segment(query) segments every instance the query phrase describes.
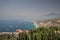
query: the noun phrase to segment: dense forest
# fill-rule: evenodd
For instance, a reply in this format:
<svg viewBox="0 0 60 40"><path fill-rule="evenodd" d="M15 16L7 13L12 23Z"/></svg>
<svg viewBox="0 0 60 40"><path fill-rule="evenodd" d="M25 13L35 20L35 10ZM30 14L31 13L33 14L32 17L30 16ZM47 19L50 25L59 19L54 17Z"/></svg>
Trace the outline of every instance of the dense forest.
<svg viewBox="0 0 60 40"><path fill-rule="evenodd" d="M28 30L30 31L28 33L24 32L18 34L18 37L14 36L14 34L10 35L8 34L0 35L0 40L60 40L60 27L56 26L52 26L54 27L50 27L48 28L42 27L36 28L32 30Z"/></svg>

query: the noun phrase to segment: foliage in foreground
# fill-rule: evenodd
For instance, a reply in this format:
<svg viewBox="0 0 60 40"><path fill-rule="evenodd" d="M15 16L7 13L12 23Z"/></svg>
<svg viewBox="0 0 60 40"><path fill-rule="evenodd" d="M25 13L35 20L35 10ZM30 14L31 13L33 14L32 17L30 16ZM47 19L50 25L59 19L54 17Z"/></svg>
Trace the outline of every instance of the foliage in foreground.
<svg viewBox="0 0 60 40"><path fill-rule="evenodd" d="M18 37L14 37L13 35L0 35L0 40L60 40L60 27L56 27L58 26L54 27L55 26L51 27L47 28L42 27L34 29L35 30L30 30L28 34L26 32L20 33L19 33Z"/></svg>

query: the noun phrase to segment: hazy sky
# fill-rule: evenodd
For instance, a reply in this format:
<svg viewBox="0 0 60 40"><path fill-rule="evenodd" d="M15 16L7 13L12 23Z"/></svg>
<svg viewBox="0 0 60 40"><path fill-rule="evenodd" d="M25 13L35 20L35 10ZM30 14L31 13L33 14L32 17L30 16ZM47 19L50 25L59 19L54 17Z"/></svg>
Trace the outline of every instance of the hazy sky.
<svg viewBox="0 0 60 40"><path fill-rule="evenodd" d="M12 20L21 20L19 19L24 20L22 19L27 20L31 20L43 15L45 15L49 13L60 13L60 0L0 0L0 19L3 20L9 20L7 19Z"/></svg>

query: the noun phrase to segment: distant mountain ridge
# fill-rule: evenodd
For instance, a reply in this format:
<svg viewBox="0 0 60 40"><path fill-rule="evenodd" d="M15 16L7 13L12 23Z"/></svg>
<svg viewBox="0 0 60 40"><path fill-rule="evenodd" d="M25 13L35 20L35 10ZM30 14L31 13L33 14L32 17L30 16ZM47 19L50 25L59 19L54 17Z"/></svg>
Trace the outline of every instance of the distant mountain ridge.
<svg viewBox="0 0 60 40"><path fill-rule="evenodd" d="M56 18L60 18L60 13L51 13L41 16L40 16L35 19L40 20L51 19Z"/></svg>
<svg viewBox="0 0 60 40"><path fill-rule="evenodd" d="M60 26L60 18L52 18L54 19L43 20L39 20L34 22L34 23L36 27L40 27L44 26L45 27L56 26Z"/></svg>

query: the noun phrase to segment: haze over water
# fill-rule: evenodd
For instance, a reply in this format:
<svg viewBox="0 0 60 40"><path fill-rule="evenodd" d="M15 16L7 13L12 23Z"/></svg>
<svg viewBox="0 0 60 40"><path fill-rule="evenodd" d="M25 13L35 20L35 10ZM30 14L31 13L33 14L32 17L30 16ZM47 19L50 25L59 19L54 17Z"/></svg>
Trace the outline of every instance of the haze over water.
<svg viewBox="0 0 60 40"><path fill-rule="evenodd" d="M7 27L7 29L6 30L9 30L10 31L9 29L10 28L10 29L15 31L16 29L23 29L24 30L24 29L29 29L29 30L31 29L34 28L33 26L35 25L32 23L32 20L38 20L38 19L42 19L43 18L44 19L44 18L51 18L53 16L55 17L56 16L60 15L60 0L0 0L0 28L2 28L2 29L0 29L0 31L2 31L2 29L5 29L5 27ZM52 16L48 17L51 14ZM57 14L57 15L54 15L54 14ZM13 29L11 28L13 26ZM28 26L28 25L30 25ZM25 28L23 29L23 28ZM48 14L49 14L49 15ZM45 16L46 15L46 16ZM48 16L47 15L48 15ZM47 16L47 17L46 16Z"/></svg>
<svg viewBox="0 0 60 40"><path fill-rule="evenodd" d="M60 14L60 0L0 0L0 20L19 20L30 21L36 19L38 17L46 15L51 13L55 13Z"/></svg>

